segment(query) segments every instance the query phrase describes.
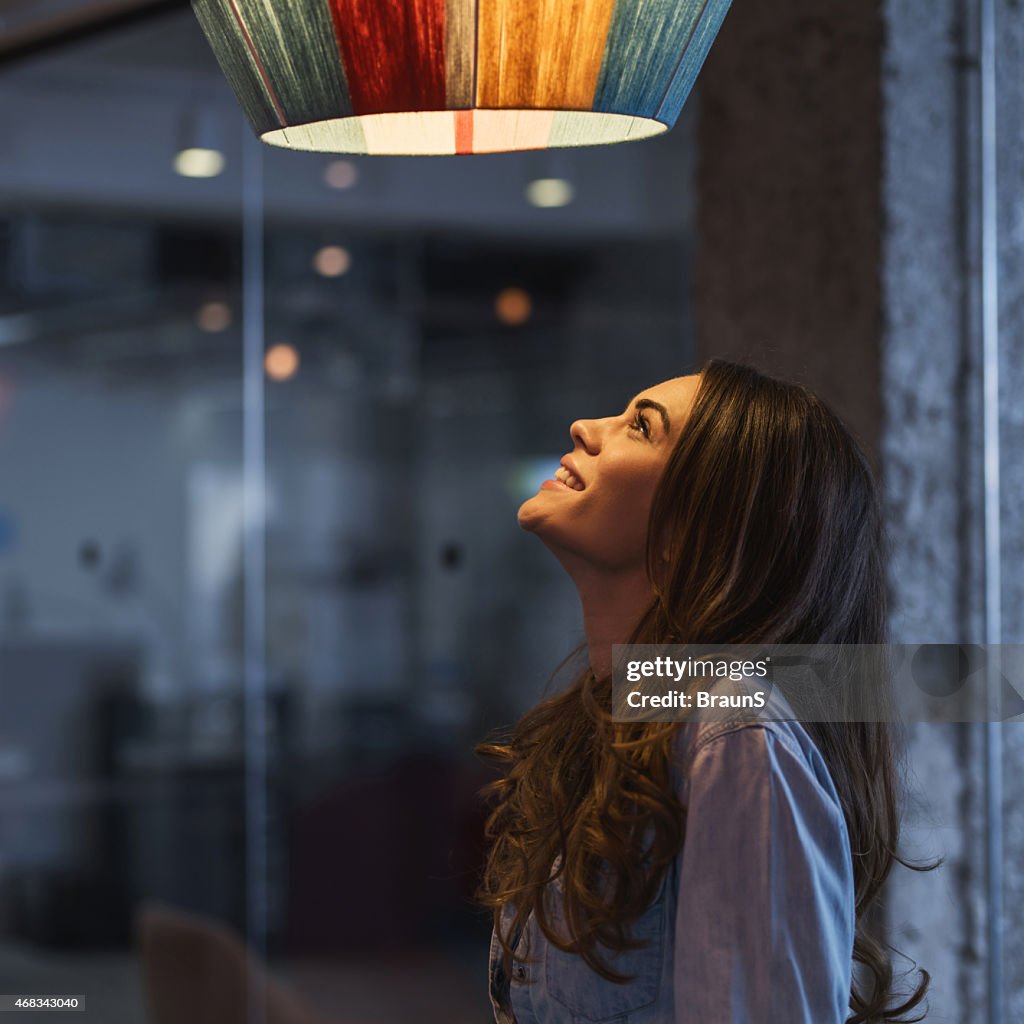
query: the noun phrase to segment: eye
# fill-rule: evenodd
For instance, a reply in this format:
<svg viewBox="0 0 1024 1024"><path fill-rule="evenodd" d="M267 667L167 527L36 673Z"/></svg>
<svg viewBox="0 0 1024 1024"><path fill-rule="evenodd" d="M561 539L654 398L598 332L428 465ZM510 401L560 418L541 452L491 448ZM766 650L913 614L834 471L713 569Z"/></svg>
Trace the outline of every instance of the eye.
<svg viewBox="0 0 1024 1024"><path fill-rule="evenodd" d="M637 411L634 420L630 427L631 430L636 430L642 433L645 438L650 438L650 427L647 419L642 412Z"/></svg>

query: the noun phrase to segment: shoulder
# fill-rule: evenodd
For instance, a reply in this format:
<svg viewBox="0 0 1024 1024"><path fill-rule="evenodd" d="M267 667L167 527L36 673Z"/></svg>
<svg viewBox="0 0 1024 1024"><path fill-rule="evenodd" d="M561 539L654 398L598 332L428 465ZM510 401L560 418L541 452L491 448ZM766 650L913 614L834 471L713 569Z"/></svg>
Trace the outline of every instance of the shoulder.
<svg viewBox="0 0 1024 1024"><path fill-rule="evenodd" d="M745 676L736 680L723 677L711 680L703 687L714 704L706 710L699 709L692 712L688 720L681 722L676 739L677 752L684 760L695 756L701 749L721 736L739 734L741 730L749 728L762 729L776 741L787 744L803 758L813 758L817 750L806 729L802 726L780 687L767 684L760 678Z"/></svg>
<svg viewBox="0 0 1024 1024"><path fill-rule="evenodd" d="M802 764L812 771L824 765L824 761L808 731L797 720L763 719L744 718L724 721L691 721L681 723L674 741L676 763L687 769L709 746L750 746L754 738L760 738L764 745L781 745Z"/></svg>
<svg viewBox="0 0 1024 1024"><path fill-rule="evenodd" d="M736 716L722 720L693 720L681 723L674 739L673 771L678 791L685 805L692 788L710 785L730 786L737 781L767 780L782 785L785 793L798 794L803 803L818 802L845 827L839 796L829 768L808 730L797 719L778 716L789 707L779 694L772 702L773 714L758 718Z"/></svg>

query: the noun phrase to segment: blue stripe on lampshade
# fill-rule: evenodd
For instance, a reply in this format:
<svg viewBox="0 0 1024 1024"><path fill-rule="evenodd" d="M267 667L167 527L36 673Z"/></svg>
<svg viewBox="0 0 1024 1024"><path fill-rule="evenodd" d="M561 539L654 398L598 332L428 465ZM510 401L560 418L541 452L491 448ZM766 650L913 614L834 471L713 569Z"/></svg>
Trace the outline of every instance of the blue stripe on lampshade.
<svg viewBox="0 0 1024 1024"><path fill-rule="evenodd" d="M594 109L652 118L656 116L670 87L684 51L707 4L716 0L618 0L615 11L594 99Z"/></svg>
<svg viewBox="0 0 1024 1024"><path fill-rule="evenodd" d="M677 120L698 76L730 6L731 0L710 0L703 13L697 28L656 116L662 122L671 125Z"/></svg>

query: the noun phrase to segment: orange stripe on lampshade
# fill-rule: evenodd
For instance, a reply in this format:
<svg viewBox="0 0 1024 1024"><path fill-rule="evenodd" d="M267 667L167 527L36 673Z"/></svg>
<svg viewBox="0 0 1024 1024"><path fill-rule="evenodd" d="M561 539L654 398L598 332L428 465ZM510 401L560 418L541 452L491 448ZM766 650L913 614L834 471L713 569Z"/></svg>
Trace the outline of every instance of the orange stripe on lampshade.
<svg viewBox="0 0 1024 1024"><path fill-rule="evenodd" d="M455 151L459 154L473 153L474 128L473 119L475 113L471 110L460 110L455 112Z"/></svg>
<svg viewBox="0 0 1024 1024"><path fill-rule="evenodd" d="M484 108L503 107L574 109L591 109L616 0L478 0L478 34L477 105Z"/></svg>

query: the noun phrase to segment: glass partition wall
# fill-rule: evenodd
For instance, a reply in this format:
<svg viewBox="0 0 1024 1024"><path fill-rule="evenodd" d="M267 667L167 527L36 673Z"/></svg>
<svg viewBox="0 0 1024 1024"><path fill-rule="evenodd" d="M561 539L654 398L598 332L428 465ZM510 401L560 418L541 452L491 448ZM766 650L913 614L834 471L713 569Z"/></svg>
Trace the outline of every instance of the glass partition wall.
<svg viewBox="0 0 1024 1024"><path fill-rule="evenodd" d="M172 1020L151 1007L182 984L173 961L194 916L242 934L245 928L244 744L240 726L242 671L240 618L242 487L240 130L227 89L204 67L188 20L172 18L43 53L3 71L0 86L6 131L0 166L0 796L0 989L5 995L78 997L94 1021ZM177 174L173 163L197 112L213 113L227 164L218 177L202 179Z"/></svg>
<svg viewBox="0 0 1024 1024"><path fill-rule="evenodd" d="M288 870L269 872L272 884L287 885L272 901L285 950L326 956L340 1005L365 1006L366 1020L478 1019L489 1010L483 985L490 923L470 902L483 839L477 790L489 777L469 753L473 742L528 707L560 660L582 640L574 595L551 556L516 527L515 510L572 446L567 427L577 417L615 413L646 383L687 370L687 335L679 278L686 273L685 246L677 239L550 241L431 227L386 238L345 227L323 231L268 225L266 255L267 679L272 701L279 700L286 719L284 774L270 773L288 805L289 845L278 851ZM339 249L350 263L344 276L318 275L315 264ZM626 377L612 357L628 331L638 356ZM488 173L465 165L461 174Z"/></svg>
<svg viewBox="0 0 1024 1024"><path fill-rule="evenodd" d="M618 412L641 387L693 368L690 292L692 133L688 114L672 134L643 144L563 155L351 160L275 151L254 144L187 9L45 52L2 71L0 94L13 130L0 161L0 992L79 996L96 1020L165 1022L203 1020L476 1022L488 1018L486 959L491 920L472 900L483 851L481 786L491 778L470 748L529 707L582 636L574 594L552 558L516 526L515 511L569 448L572 419ZM179 154L201 144L224 160L190 165Z"/></svg>

